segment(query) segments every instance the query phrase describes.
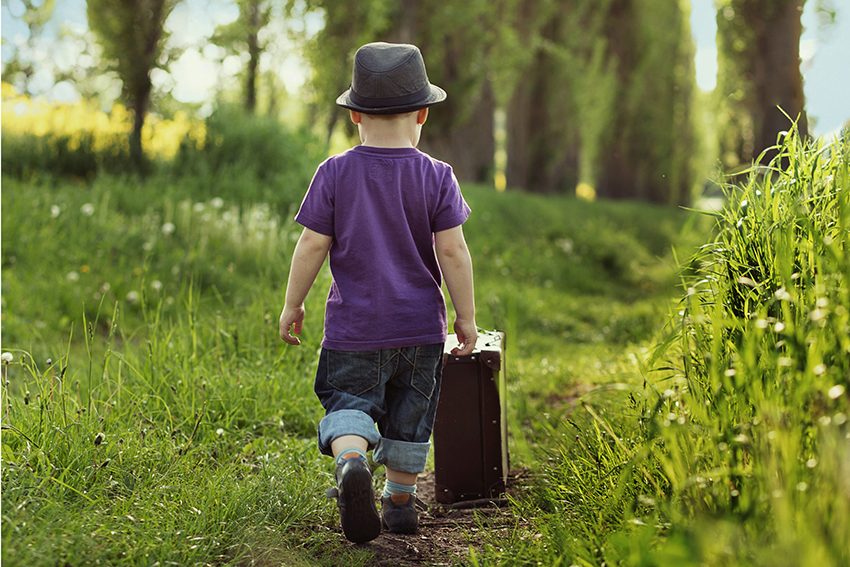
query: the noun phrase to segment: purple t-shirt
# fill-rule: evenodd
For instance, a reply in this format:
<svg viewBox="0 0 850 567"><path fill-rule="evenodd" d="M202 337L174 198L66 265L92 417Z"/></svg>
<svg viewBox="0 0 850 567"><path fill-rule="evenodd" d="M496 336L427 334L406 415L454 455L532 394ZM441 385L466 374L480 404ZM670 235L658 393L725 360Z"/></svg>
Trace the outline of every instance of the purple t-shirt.
<svg viewBox="0 0 850 567"><path fill-rule="evenodd" d="M295 219L300 225L333 238L329 254L333 281L326 305L324 347L335 350L360 351L438 343L446 340L446 309L441 287L442 279L434 248L434 233L461 225L471 213L450 166L414 148L385 148L357 146L323 162L318 168Z"/></svg>

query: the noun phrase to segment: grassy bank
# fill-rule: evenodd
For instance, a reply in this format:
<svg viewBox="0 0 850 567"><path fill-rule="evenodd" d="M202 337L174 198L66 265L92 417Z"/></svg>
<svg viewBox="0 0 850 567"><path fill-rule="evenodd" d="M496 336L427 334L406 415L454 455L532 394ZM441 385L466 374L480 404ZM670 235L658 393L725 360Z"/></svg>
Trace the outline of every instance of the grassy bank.
<svg viewBox="0 0 850 567"><path fill-rule="evenodd" d="M251 559L288 564L370 564L369 551L353 549L335 532L336 508L321 496L331 482L330 463L319 458L312 439L321 410L311 391L329 274L324 270L308 300L303 347L286 349L277 337L277 315L298 227L290 221L304 187L290 187L281 178L243 187L234 179L219 176L193 180L162 177L145 181L101 175L89 183L3 178L3 349L15 358L4 366L3 497L3 559L15 564L96 563L237 563ZM676 273L669 249L674 241L691 248L698 240L685 212L637 204L587 203L571 199L543 198L470 186L464 191L474 210L466 230L475 261L480 325L507 330L509 339L510 425L513 464L542 472L541 450L560 450L552 429L571 413L576 394L618 400L619 383L640 381L637 362L666 314ZM525 522L526 509L516 508L517 523ZM600 383L613 385L585 394Z"/></svg>

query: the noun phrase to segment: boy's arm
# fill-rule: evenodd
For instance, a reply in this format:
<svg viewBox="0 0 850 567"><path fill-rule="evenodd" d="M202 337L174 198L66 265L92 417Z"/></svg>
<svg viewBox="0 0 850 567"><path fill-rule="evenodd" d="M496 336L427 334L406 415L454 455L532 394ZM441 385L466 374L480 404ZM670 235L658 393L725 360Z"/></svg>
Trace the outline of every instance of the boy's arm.
<svg viewBox="0 0 850 567"><path fill-rule="evenodd" d="M332 242L332 237L305 228L302 232L294 251L286 290L285 305L281 313L279 322L281 339L289 344L300 345L300 339L294 336L291 331L294 324L294 334L300 334L304 316L304 301L326 257Z"/></svg>
<svg viewBox="0 0 850 567"><path fill-rule="evenodd" d="M454 323L454 330L461 345L460 348L453 349L452 353L457 356L465 356L471 354L474 349L477 339L477 329L475 321L475 314L472 261L463 235L462 226L458 226L453 228L435 233L435 247L437 258L456 312L456 319Z"/></svg>

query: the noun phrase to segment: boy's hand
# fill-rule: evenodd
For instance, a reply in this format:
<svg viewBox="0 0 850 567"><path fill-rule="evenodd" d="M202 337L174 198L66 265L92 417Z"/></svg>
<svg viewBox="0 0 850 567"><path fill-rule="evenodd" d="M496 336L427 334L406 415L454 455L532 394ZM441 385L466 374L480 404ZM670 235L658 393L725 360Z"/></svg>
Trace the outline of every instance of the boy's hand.
<svg viewBox="0 0 850 567"><path fill-rule="evenodd" d="M474 321L468 321L461 319L456 319L454 325L454 330L460 344L459 347L452 349L452 355L457 356L466 356L472 354L477 341L477 327Z"/></svg>
<svg viewBox="0 0 850 567"><path fill-rule="evenodd" d="M281 339L287 343L296 346L301 344L300 339L291 333L291 329L294 324L294 334L300 334L302 329L302 325L305 313L303 305L295 307L290 307L287 305L282 310L279 321L279 330Z"/></svg>

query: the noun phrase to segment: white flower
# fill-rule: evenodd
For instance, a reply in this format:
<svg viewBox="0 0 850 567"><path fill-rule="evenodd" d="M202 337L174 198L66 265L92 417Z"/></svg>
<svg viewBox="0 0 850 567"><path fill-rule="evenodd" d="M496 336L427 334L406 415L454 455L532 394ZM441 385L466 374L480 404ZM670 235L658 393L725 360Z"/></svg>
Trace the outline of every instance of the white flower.
<svg viewBox="0 0 850 567"><path fill-rule="evenodd" d="M167 236L173 234L176 228L174 224L170 222L167 222L162 225L161 229L163 233L163 234Z"/></svg>
<svg viewBox="0 0 850 567"><path fill-rule="evenodd" d="M3 363L7 363L7 364L12 362L14 358L13 354L10 352L3 352L0 356L0 361L1 359Z"/></svg>
<svg viewBox="0 0 850 567"><path fill-rule="evenodd" d="M217 209L221 208L224 204L224 200L218 197L214 197L210 202L210 203L212 207Z"/></svg>
<svg viewBox="0 0 850 567"><path fill-rule="evenodd" d="M56 218L60 215L61 211L61 208L57 205L52 205L50 209L50 213L52 218Z"/></svg>
<svg viewBox="0 0 850 567"><path fill-rule="evenodd" d="M791 299L791 295L784 289L786 288L779 288L774 294L775 298L781 301L787 301Z"/></svg>
<svg viewBox="0 0 850 567"><path fill-rule="evenodd" d="M139 293L136 291L131 291L126 294L126 299L129 303L134 304L138 302L139 300Z"/></svg>
<svg viewBox="0 0 850 567"><path fill-rule="evenodd" d="M78 272L75 271L71 271L66 275L66 279L69 281L74 282L78 281L80 276L79 276Z"/></svg>
<svg viewBox="0 0 850 567"><path fill-rule="evenodd" d="M91 203L86 203L82 205L80 210L83 215L88 216L92 216L94 212L94 205Z"/></svg>
<svg viewBox="0 0 850 567"><path fill-rule="evenodd" d="M225 432L223 428L219 428L216 430L216 434L219 436L222 436Z"/></svg>
<svg viewBox="0 0 850 567"><path fill-rule="evenodd" d="M155 280L151 282L151 287L157 292L161 290L163 286L162 282L158 280Z"/></svg>

